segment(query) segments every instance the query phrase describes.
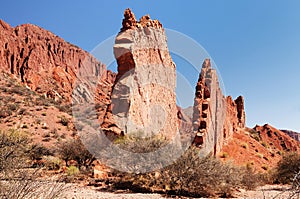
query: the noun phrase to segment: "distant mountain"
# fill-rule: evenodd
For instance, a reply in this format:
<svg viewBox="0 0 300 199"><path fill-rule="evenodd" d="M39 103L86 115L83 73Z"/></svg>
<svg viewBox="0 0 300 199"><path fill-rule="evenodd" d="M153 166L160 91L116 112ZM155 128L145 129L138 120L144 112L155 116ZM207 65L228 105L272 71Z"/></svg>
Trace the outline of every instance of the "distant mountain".
<svg viewBox="0 0 300 199"><path fill-rule="evenodd" d="M288 130L280 130L285 133L294 139L300 142L300 133L294 131Z"/></svg>

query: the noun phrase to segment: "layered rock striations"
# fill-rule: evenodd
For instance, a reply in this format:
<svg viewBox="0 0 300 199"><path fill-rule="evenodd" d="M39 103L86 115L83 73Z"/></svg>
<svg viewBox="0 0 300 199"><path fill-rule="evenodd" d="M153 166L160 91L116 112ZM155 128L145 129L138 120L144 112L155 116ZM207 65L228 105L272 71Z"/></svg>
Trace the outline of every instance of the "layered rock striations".
<svg viewBox="0 0 300 199"><path fill-rule="evenodd" d="M233 133L237 131L240 128L244 128L245 124L244 102L242 97L238 97L234 102L231 97L225 98L220 88L216 70L211 67L210 59L206 59L203 64L201 72L197 83L194 102L193 115L193 130L195 134L194 144L202 149L201 151L202 155L212 154L213 155L220 151L226 140L231 138Z"/></svg>
<svg viewBox="0 0 300 199"><path fill-rule="evenodd" d="M138 22L133 13L128 9L124 12L123 26L120 31L115 40L114 53L118 66L118 73L111 97L112 103L106 116L105 121L101 126L104 131L113 133L118 135L123 134L137 133L144 136L152 136L160 133L166 137L170 137L177 132L178 128L176 100L175 92L176 82L176 68L168 50L165 32L158 20L150 20L149 15L143 16Z"/></svg>
<svg viewBox="0 0 300 199"><path fill-rule="evenodd" d="M73 100L76 104L83 101L92 101L96 100L100 105L102 113L105 110L110 98L110 91L116 74L106 70L106 66L97 60L87 52L65 41L52 33L34 25L28 24L18 26L14 28L0 19L0 69L11 74L33 90L57 101L69 103ZM97 85L96 93L91 93L91 83L87 80L92 77ZM103 120L103 114L100 120Z"/></svg>

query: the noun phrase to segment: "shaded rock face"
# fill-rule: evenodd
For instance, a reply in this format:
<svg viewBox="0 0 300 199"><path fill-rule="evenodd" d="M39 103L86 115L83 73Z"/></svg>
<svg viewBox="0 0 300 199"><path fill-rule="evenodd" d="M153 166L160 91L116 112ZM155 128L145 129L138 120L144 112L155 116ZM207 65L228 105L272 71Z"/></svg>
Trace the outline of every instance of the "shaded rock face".
<svg viewBox="0 0 300 199"><path fill-rule="evenodd" d="M222 93L221 89L220 89L216 70L211 67L210 59L206 59L203 64L196 88L193 112L193 130L195 135L194 144L197 146L201 147L201 155L207 155L209 154L216 155L221 149L226 140L231 138L233 133L237 131L239 128L243 128L245 124L244 102L242 97L238 97L234 102L230 96L226 99Z"/></svg>
<svg viewBox="0 0 300 199"><path fill-rule="evenodd" d="M106 66L98 61L91 55L85 51L65 41L52 33L34 25L28 24L18 26L13 28L3 21L0 20L0 69L8 73L10 73L33 90L57 101L69 103L73 100L76 103L81 101L96 100L101 104L102 113L106 108L104 107L109 103L110 93L115 74L106 70ZM97 83L97 93L94 95L90 94L89 84L86 77L92 77ZM72 92L78 82L83 82L72 95Z"/></svg>
<svg viewBox="0 0 300 199"><path fill-rule="evenodd" d="M123 134L138 133L139 135L150 136L158 134L162 134L167 137L170 137L177 132L178 128L176 100L175 92L176 80L176 69L168 50L165 33L160 23L156 20L151 20L149 16L142 17L140 21L136 21L133 13L128 8L124 14L123 27L115 39L114 54L118 64L118 72L111 98L112 102L102 127L106 132L111 132L118 135Z"/></svg>

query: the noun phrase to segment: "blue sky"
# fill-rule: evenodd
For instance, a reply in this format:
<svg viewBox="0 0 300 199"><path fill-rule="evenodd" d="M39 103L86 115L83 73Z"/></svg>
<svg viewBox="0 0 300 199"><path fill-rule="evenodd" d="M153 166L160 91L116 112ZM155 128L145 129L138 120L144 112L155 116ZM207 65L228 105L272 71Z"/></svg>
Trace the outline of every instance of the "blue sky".
<svg viewBox="0 0 300 199"><path fill-rule="evenodd" d="M300 1L296 0L217 0L196 0L192 1L172 0L155 0L149 1L135 0L83 1L78 2L68 0L62 1L7 1L1 3L0 12L0 18L14 26L25 23L32 23L47 29L68 41L77 45L89 52L101 42L119 31L124 9L130 7L134 12L137 18L149 13L153 19L159 19L164 27L178 31L192 38L204 47L215 62L218 68L225 86L227 95L232 95L234 98L242 94L245 98L247 121L248 126L252 127L256 124L268 123L278 128L290 129L300 131L300 26Z"/></svg>

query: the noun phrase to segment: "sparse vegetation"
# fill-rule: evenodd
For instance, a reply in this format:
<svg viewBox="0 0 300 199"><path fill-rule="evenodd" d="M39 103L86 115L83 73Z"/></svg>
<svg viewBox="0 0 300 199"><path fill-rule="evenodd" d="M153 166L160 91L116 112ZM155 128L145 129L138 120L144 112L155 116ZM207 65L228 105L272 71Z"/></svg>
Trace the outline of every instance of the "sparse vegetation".
<svg viewBox="0 0 300 199"><path fill-rule="evenodd" d="M29 169L30 163L27 159L30 159L30 146L28 142L29 141L27 135L20 131L14 130L8 131L0 131L0 198L10 199L33 198L31 199L40 198L44 198L48 199L57 198L68 188L62 183L57 183L52 181L46 180L36 180L41 177L40 169Z"/></svg>
<svg viewBox="0 0 300 199"><path fill-rule="evenodd" d="M249 170L245 168L239 168L234 166L230 163L223 163L216 159L211 157L199 158L199 149L192 147L179 159L173 164L159 171L143 174L121 174L121 182L116 182L115 184L118 188L122 187L144 192L156 192L179 195L180 196L203 197L210 197L214 196L225 197L231 197L235 189L242 187L249 189L258 185L259 179L253 171L249 172Z"/></svg>
<svg viewBox="0 0 300 199"><path fill-rule="evenodd" d="M222 158L228 158L229 156L230 155L226 152L224 152L219 156Z"/></svg>
<svg viewBox="0 0 300 199"><path fill-rule="evenodd" d="M58 145L58 152L62 160L64 160L67 167L69 166L69 161L72 160L76 161L79 169L80 168L83 166L86 168L90 166L95 159L95 158L85 147L82 143L80 139L70 139L68 140L63 142Z"/></svg>
<svg viewBox="0 0 300 199"><path fill-rule="evenodd" d="M68 126L69 122L69 119L64 116L61 116L60 119L60 123L64 126Z"/></svg>
<svg viewBox="0 0 300 199"><path fill-rule="evenodd" d="M264 148L269 148L269 145L265 142L261 142L262 146L266 147Z"/></svg>
<svg viewBox="0 0 300 199"><path fill-rule="evenodd" d="M242 143L241 146L242 148L247 149L248 149L248 144L246 143Z"/></svg>
<svg viewBox="0 0 300 199"><path fill-rule="evenodd" d="M67 167L67 175L70 176L78 175L80 173L79 169L75 166L71 165L72 166Z"/></svg>
<svg viewBox="0 0 300 199"><path fill-rule="evenodd" d="M276 169L275 177L275 181L280 182L278 183L288 184L293 182L293 178L294 178L296 174L300 172L300 155L296 153L286 153L279 162Z"/></svg>

